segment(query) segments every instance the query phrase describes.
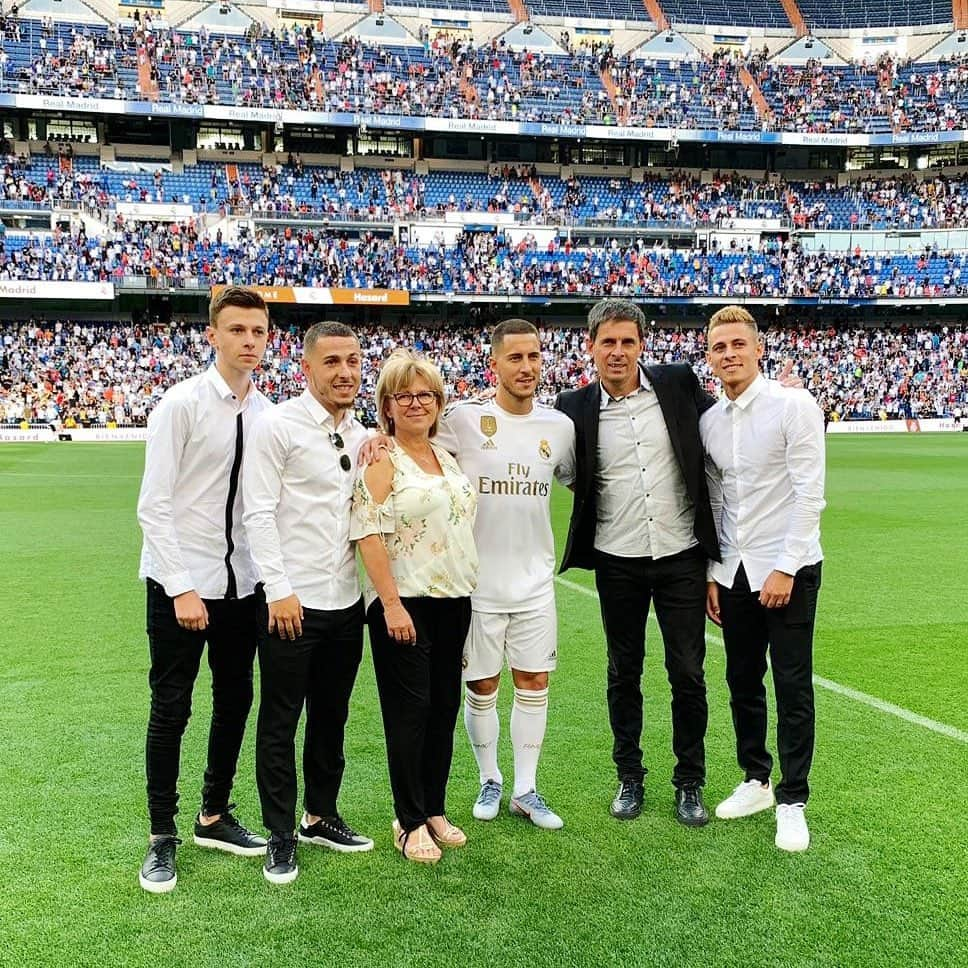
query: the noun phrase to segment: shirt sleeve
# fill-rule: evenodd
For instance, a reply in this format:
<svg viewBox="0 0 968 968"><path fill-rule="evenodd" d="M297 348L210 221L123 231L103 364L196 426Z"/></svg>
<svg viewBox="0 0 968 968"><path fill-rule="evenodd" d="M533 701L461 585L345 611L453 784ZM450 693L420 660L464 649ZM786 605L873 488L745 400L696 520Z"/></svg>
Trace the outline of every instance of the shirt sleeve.
<svg viewBox="0 0 968 968"><path fill-rule="evenodd" d="M275 602L293 594L290 580L286 572L276 518L282 490L283 474L287 457L288 445L284 428L265 414L254 421L243 461L242 480L244 500L243 524L247 535L253 560L264 584L267 602Z"/></svg>
<svg viewBox="0 0 968 968"><path fill-rule="evenodd" d="M456 412L454 406L449 406L440 417L437 431L433 442L456 457L459 452L459 443L457 427L459 416Z"/></svg>
<svg viewBox="0 0 968 968"><path fill-rule="evenodd" d="M704 456L705 473L711 509L717 536L721 541L722 531L723 494L722 472L707 452ZM713 581L713 571L718 562L710 560L707 567L707 580Z"/></svg>
<svg viewBox="0 0 968 968"><path fill-rule="evenodd" d="M555 477L560 484L569 487L574 484L576 477L576 455L574 426L568 427L569 433L563 436L566 441L566 448L564 453L555 468Z"/></svg>
<svg viewBox="0 0 968 968"><path fill-rule="evenodd" d="M723 478L722 471L710 454L708 444L709 436L712 431L712 423L715 418L714 412L705 412L700 415L699 428L704 460L704 470L711 510L717 537L721 542L722 532L723 494ZM718 563L709 559L707 566L707 581L714 581L713 572Z"/></svg>
<svg viewBox="0 0 968 968"><path fill-rule="evenodd" d="M196 588L196 583L184 560L176 531L173 498L185 448L192 431L191 403L187 400L175 400L166 396L149 415L144 474L137 507L137 517L143 532L146 546L157 573L150 576L163 586L167 595L173 598Z"/></svg>
<svg viewBox="0 0 968 968"><path fill-rule="evenodd" d="M784 431L786 442L786 464L794 492L794 504L790 517L782 549L774 569L794 576L799 568L807 564L808 550L817 540L821 512L824 508L825 448L822 413L807 391L793 391L784 412Z"/></svg>
<svg viewBox="0 0 968 968"><path fill-rule="evenodd" d="M356 541L373 534L392 534L395 529L395 521L392 491L383 503L377 503L366 485L364 469L361 469L355 484L353 494L349 537L350 541Z"/></svg>

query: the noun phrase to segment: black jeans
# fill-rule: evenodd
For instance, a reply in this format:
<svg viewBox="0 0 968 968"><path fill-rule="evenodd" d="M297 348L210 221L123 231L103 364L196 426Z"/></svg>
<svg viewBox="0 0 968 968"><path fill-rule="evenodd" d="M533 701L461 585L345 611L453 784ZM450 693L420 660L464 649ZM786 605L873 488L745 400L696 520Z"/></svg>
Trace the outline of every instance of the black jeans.
<svg viewBox="0 0 968 968"><path fill-rule="evenodd" d="M256 773L264 824L271 833L290 833L295 829L297 793L295 738L302 709L306 707L306 725L303 748L304 806L307 813L327 817L337 814L337 799L345 767L344 736L350 698L362 656L364 612L362 598L345 610L318 610L305 608L301 635L293 642L268 631L268 607L261 606L259 624L260 704L258 719L256 751Z"/></svg>
<svg viewBox="0 0 968 968"><path fill-rule="evenodd" d="M644 666L646 620L653 601L663 640L667 674L672 692L672 744L676 760L672 780L677 787L705 783L704 739L707 727L708 711L704 676L706 559L700 549L695 548L661 559L620 557L596 551L595 575L608 651L607 701L613 738L613 758L620 779L641 780L646 773L640 744L643 722L643 699L640 685Z"/></svg>
<svg viewBox="0 0 968 968"><path fill-rule="evenodd" d="M471 618L470 598L402 598L402 602L412 618L417 635L415 644L400 644L388 636L382 604L378 599L370 605L367 616L386 739L390 779L396 817L406 832L421 826L429 816L445 815L446 788L452 760L455 725L461 701L462 654Z"/></svg>
<svg viewBox="0 0 968 968"><path fill-rule="evenodd" d="M777 709L777 744L782 778L775 791L778 803L805 803L809 797L808 775L812 761L815 738L815 715L812 676L812 648L815 616L821 577L821 562L800 568L795 577L789 604L783 608L767 609L758 602L759 592L751 592L744 566L739 567L731 590L719 585L720 609L726 658L726 673L737 746L737 759L748 780L769 781L773 760L766 747L767 721L765 678L769 650Z"/></svg>
<svg viewBox="0 0 968 968"><path fill-rule="evenodd" d="M212 717L209 733L207 762L202 791L202 811L211 815L226 811L253 695L253 664L256 646L257 594L234 600L205 600L210 626L204 631L189 631L177 625L173 600L158 582L147 579L147 627L151 664L149 674L151 701L146 744L147 795L152 834L175 834L181 740L191 714L192 693L206 641L212 678Z"/></svg>

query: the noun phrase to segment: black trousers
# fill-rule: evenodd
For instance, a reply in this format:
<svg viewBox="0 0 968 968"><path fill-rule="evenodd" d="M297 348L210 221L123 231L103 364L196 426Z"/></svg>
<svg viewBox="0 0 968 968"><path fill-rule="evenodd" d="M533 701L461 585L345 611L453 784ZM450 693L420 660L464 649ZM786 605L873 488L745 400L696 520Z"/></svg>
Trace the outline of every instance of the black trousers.
<svg viewBox="0 0 968 968"><path fill-rule="evenodd" d="M769 651L777 708L777 741L781 778L775 792L778 803L805 803L809 797L808 776L813 756L815 737L815 715L812 676L812 648L816 608L821 578L821 562L801 568L796 574L789 604L781 609L767 609L758 602L759 592L751 592L744 566L739 567L731 590L719 585L720 609L726 658L726 673L737 746L737 759L748 780L767 782L774 762L766 747L767 717L765 679Z"/></svg>
<svg viewBox="0 0 968 968"><path fill-rule="evenodd" d="M204 631L188 631L177 624L173 600L159 583L148 578L146 622L151 664L149 674L151 698L146 745L147 798L152 834L175 834L178 798L181 740L191 714L193 688L198 674L204 645L208 643L208 661L212 675L212 717L209 731L207 763L202 790L202 810L207 814L219 814L227 809L253 693L253 664L256 647L257 595L231 600L205 600L210 626Z"/></svg>
<svg viewBox="0 0 968 968"><path fill-rule="evenodd" d="M608 652L607 700L613 739L613 759L620 779L642 780L646 772L640 743L643 724L643 701L641 685L644 664L646 623L651 602L654 606L664 642L665 664L672 693L672 744L676 760L672 780L677 787L705 783L705 740L708 712L703 666L705 657L705 557L698 547L663 559L619 557L596 551L595 574Z"/></svg>
<svg viewBox="0 0 968 968"><path fill-rule="evenodd" d="M268 606L260 608L259 633L260 697L256 749L256 774L264 825L271 833L292 833L296 825L297 779L295 760L295 736L304 704L307 712L303 751L304 806L307 813L327 817L337 814L337 799L345 767L344 736L350 698L362 656L364 611L361 599L345 610L317 610L305 608L301 635L293 642L268 631Z"/></svg>
<svg viewBox="0 0 968 968"><path fill-rule="evenodd" d="M417 633L415 644L400 644L388 636L382 604L377 598L368 609L367 618L384 725L390 778L396 816L403 829L410 832L432 816L444 815L446 788L452 760L455 725L461 701L462 654L471 618L470 598L402 598L403 603L410 615Z"/></svg>

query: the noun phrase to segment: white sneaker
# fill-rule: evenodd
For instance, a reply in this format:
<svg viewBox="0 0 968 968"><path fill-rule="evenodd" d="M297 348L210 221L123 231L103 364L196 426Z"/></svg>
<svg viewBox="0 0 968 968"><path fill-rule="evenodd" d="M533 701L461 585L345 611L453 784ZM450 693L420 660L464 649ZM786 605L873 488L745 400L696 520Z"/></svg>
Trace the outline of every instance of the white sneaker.
<svg viewBox="0 0 968 968"><path fill-rule="evenodd" d="M776 803L771 783L764 786L758 781L754 779L739 784L728 798L718 804L715 810L716 817L720 819L735 819L752 815L772 807Z"/></svg>
<svg viewBox="0 0 968 968"><path fill-rule="evenodd" d="M487 821L495 819L499 812L502 794L502 784L490 778L482 786L477 799L473 807L472 814L475 819Z"/></svg>
<svg viewBox="0 0 968 968"><path fill-rule="evenodd" d="M810 838L808 827L805 818L803 802L793 804L778 804L776 810L776 819L777 827L775 839L775 846L783 851L798 852L808 849Z"/></svg>
<svg viewBox="0 0 968 968"><path fill-rule="evenodd" d="M563 827L563 820L548 807L542 796L532 790L520 796L512 796L509 802L509 812L513 815L526 817L537 827L550 830L557 830Z"/></svg>

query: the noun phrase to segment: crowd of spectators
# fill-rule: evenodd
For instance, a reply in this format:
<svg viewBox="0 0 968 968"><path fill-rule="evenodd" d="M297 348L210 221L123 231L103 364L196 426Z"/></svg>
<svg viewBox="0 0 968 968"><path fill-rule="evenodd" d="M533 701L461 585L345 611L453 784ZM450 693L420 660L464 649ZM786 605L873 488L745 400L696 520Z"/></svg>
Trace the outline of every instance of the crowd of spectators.
<svg viewBox="0 0 968 968"><path fill-rule="evenodd" d="M231 242L218 229L212 237L193 220L180 223L126 221L119 215L114 229L88 239L83 228L0 237L0 280L131 283L157 287L196 288L217 284L405 290L415 294L462 293L484 295L678 297L724 296L864 299L881 297L922 299L968 296L968 252L943 251L936 244L920 246L905 253L830 252L802 249L794 239L775 236L759 244L674 248L664 243L615 237L594 245L577 243L562 233L541 244L533 232L513 239L502 230L462 230L451 243L439 230L434 239L415 246L369 231L357 235L332 229L264 228Z"/></svg>
<svg viewBox="0 0 968 968"><path fill-rule="evenodd" d="M355 38L329 39L322 25L286 24L273 29L255 21L245 36L173 28L144 13L104 27L79 24L58 28L51 18L22 20L8 14L0 19L0 79L6 88L37 94L157 99L178 103L229 104L257 107L545 122L625 124L674 128L759 128L803 132L937 131L968 128L968 55L951 55L923 65L885 54L835 66L815 58L800 66L770 61L765 50L694 52L676 59L616 57L610 45L590 37L575 40L565 31L560 41L564 53L510 48L502 37L477 45L470 37L420 29L421 47L370 44ZM765 96L770 114L758 117L742 76L748 69ZM4 49L4 40L29 43L30 57L12 59ZM609 76L612 97L601 77Z"/></svg>
<svg viewBox="0 0 968 968"><path fill-rule="evenodd" d="M615 86L617 118L624 124L636 127L666 127L674 129L704 128L718 130L756 127L756 122L749 91L742 83L739 73L745 62L742 53L719 50L710 55L696 55L685 59L661 62L653 58L634 59L609 57L605 66Z"/></svg>
<svg viewBox="0 0 968 968"><path fill-rule="evenodd" d="M0 424L41 423L62 427L142 424L166 388L206 367L212 356L201 326L175 323L168 325L101 324L42 320L0 327ZM923 417L968 414L968 326L894 329L772 328L766 330L764 365L767 375L775 375L787 359L793 359L803 380L832 419L879 419L913 413ZM397 330L380 327L358 329L365 355L358 415L369 425L375 424L372 403L379 363L400 345L425 353L441 368L449 398L475 396L493 382L488 365L487 330L480 327L427 329L405 325ZM540 399L550 403L560 390L582 385L595 377L582 329L540 326L545 359ZM276 402L303 391L300 367L301 332L295 328L274 328L264 362L255 375L260 388ZM662 362L690 362L706 389L715 392L715 384L704 358L705 343L702 329L652 329L647 336L646 357Z"/></svg>
<svg viewBox="0 0 968 968"><path fill-rule="evenodd" d="M530 165L491 165L476 191L454 191L451 173L438 171L419 176L410 170L360 167L350 172L322 166L305 166L297 154L273 164L236 166L232 176L226 166L208 165L205 193L194 197L184 190L184 181L165 164L146 165L120 179L108 168L60 163L58 156L32 158L10 154L0 157L0 204L53 207L73 202L107 222L119 202L188 204L199 214L228 212L260 218L313 218L385 224L442 217L449 213L514 215L519 222L560 225L588 222L689 228L699 226L730 227L739 219L779 219L784 226L799 229L950 229L968 226L968 181L958 175L862 177L842 186L833 179L788 182L776 177L756 178L718 171L704 181L694 173L672 170L639 183L620 177L593 179L572 174L565 181L542 176Z"/></svg>
<svg viewBox="0 0 968 968"><path fill-rule="evenodd" d="M840 66L831 66L816 58L799 65L769 62L761 55L750 58L747 63L771 109L772 117L764 120L764 128L783 131L858 133L961 130L968 127L968 55L947 55L934 62L920 64L884 53L876 58L867 58Z"/></svg>

